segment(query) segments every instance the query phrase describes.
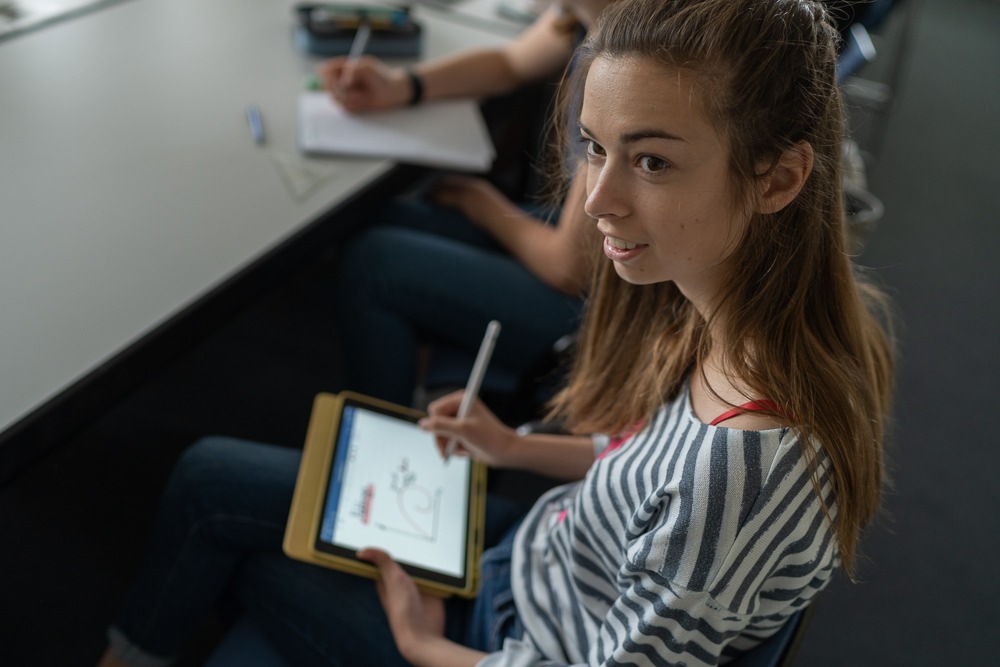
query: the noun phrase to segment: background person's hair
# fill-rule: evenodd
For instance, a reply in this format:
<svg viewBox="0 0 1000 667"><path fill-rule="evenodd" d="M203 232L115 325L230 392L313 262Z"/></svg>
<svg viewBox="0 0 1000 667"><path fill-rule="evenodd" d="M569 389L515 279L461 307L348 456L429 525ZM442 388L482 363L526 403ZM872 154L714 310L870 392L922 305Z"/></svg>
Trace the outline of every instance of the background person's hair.
<svg viewBox="0 0 1000 667"><path fill-rule="evenodd" d="M560 90L564 117L555 123L557 132L577 125L584 82L594 58L644 59L692 73L704 111L729 147L729 190L735 210L749 213L749 224L726 263L728 279L712 316L728 347L720 352L725 371L747 396L775 401L782 411L776 416L796 429L803 440L803 453L814 470L814 485L832 520L846 572L852 576L858 532L877 510L883 477L882 443L891 394L892 345L876 314L886 314L883 295L860 275L850 260L844 219L840 161L844 119L835 74L838 35L821 3L805 0L621 0L603 12L577 56L576 68ZM636 286L618 278L611 261L602 261L596 269L569 385L553 401L553 411L578 432L621 432L650 417L659 406L677 396L687 375L709 352L708 324L671 282ZM775 214L754 213L761 183L781 155L801 142L809 142L815 153L813 170L795 200ZM808 442L820 442L827 457L820 460ZM826 483L832 488L833 502L820 491Z"/></svg>

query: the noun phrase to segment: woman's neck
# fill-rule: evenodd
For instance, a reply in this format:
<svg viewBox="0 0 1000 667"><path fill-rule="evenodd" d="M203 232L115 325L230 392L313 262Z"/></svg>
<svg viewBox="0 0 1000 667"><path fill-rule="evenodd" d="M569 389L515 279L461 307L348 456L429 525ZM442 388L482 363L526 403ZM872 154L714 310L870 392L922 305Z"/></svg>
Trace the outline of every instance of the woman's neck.
<svg viewBox="0 0 1000 667"><path fill-rule="evenodd" d="M739 405L750 399L737 389L731 379L722 369L720 361L715 355L711 355L706 359L696 365L691 373L690 382L692 405L697 416L703 421L708 422L720 413L730 408L732 404Z"/></svg>
<svg viewBox="0 0 1000 667"><path fill-rule="evenodd" d="M725 371L720 355L710 354L706 360L695 366L690 377L691 407L696 417L703 423L711 423L715 418L736 406L741 406L749 402L770 399L771 397L754 395L738 380ZM765 430L779 427L783 424L781 420L770 415L750 411L726 421L726 427L748 430Z"/></svg>

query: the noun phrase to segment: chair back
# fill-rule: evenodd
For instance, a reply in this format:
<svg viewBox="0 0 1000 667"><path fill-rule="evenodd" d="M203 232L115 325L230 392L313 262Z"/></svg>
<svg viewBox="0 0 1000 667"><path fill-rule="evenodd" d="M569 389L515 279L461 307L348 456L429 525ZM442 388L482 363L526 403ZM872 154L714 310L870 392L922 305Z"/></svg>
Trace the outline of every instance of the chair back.
<svg viewBox="0 0 1000 667"><path fill-rule="evenodd" d="M813 606L797 611L780 630L755 648L729 663L726 667L790 667L812 613Z"/></svg>

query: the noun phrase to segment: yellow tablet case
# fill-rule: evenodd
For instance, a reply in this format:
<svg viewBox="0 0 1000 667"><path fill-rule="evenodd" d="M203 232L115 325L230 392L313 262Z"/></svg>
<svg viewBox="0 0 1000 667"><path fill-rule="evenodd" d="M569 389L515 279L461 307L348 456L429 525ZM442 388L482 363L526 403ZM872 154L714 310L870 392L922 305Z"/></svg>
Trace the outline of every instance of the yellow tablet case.
<svg viewBox="0 0 1000 667"><path fill-rule="evenodd" d="M319 551L314 546L320 527L324 500L342 412L346 397L402 416L419 417L425 414L415 410L351 392L336 394L322 393L315 396L283 543L283 551L292 558L375 579L379 578L377 568L367 563ZM416 585L427 592L445 596L475 597L478 588L479 561L483 548L483 527L485 512L486 467L482 464L473 462L468 519L466 559L467 584L463 587L451 586L440 582L414 577Z"/></svg>

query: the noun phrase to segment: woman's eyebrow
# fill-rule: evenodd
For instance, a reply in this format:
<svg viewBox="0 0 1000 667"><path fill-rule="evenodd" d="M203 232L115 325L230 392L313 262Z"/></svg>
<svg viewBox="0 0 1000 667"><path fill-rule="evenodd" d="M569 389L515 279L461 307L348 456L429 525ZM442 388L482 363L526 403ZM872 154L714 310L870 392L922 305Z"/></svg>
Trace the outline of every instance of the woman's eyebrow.
<svg viewBox="0 0 1000 667"><path fill-rule="evenodd" d="M626 144L630 143L634 143L641 140L651 138L685 142L686 140L679 136L659 129L643 129L625 133L621 137L621 141Z"/></svg>
<svg viewBox="0 0 1000 667"><path fill-rule="evenodd" d="M651 138L675 141L686 142L684 138L660 129L651 128L653 129L643 129L627 132L621 135L620 141L624 144L628 144ZM582 122L578 124L580 129L583 133L593 137L594 135Z"/></svg>

